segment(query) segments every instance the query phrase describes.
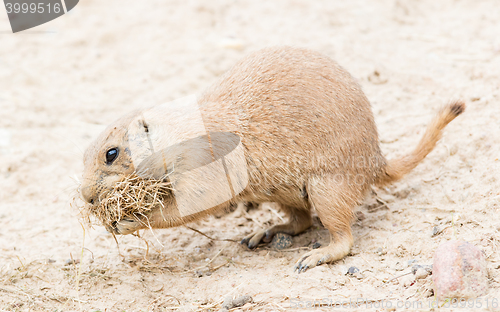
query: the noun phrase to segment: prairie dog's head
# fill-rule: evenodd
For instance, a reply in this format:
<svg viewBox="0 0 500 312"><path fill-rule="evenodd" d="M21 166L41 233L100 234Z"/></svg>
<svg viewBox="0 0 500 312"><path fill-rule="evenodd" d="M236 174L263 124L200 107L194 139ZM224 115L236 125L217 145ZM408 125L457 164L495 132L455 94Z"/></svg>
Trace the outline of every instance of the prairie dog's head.
<svg viewBox="0 0 500 312"><path fill-rule="evenodd" d="M162 200L162 205L155 208L149 214L154 217L148 218L147 226L162 227L178 224L186 217L204 212L227 202L244 190L248 183L248 175L244 147L238 134L226 131L207 132L201 113L195 101L188 98L175 101L128 114L112 124L92 143L85 153L83 179L81 187L81 193L84 200L94 207L108 211L105 204L116 192L117 182L125 181L132 176L145 180L169 182L170 190ZM146 224L123 218L117 214L113 217L122 218L108 223L115 223L113 233L125 234L144 227ZM128 188L128 192L135 193Z"/></svg>
<svg viewBox="0 0 500 312"><path fill-rule="evenodd" d="M86 150L84 156L84 168L81 187L81 193L84 200L92 205L97 205L102 195L107 191L111 190L114 184L135 171L132 161L129 147L128 134L129 124L139 112L135 111L119 119L106 128Z"/></svg>

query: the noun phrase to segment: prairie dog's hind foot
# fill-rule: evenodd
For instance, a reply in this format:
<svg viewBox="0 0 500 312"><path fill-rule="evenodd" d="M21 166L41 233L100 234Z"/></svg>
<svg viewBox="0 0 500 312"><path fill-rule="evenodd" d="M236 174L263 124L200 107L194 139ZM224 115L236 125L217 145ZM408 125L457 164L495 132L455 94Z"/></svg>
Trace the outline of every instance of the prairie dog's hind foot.
<svg viewBox="0 0 500 312"><path fill-rule="evenodd" d="M326 247L321 248L312 250L303 255L296 263L293 270L299 273L304 272L309 269L319 265L332 262L343 258L348 255L353 244L353 239L351 235L347 235L339 239L338 235L336 242L332 236L331 239L331 243Z"/></svg>
<svg viewBox="0 0 500 312"><path fill-rule="evenodd" d="M309 198L311 205L316 211L323 225L327 228L330 233L330 243L328 246L310 251L301 257L297 262L293 269L299 273L303 272L318 265L328 263L339 260L348 255L353 244L353 239L351 229L351 224L353 217L353 208L363 199L363 185L356 188L349 184L340 182L332 175L317 175L310 178L308 182Z"/></svg>

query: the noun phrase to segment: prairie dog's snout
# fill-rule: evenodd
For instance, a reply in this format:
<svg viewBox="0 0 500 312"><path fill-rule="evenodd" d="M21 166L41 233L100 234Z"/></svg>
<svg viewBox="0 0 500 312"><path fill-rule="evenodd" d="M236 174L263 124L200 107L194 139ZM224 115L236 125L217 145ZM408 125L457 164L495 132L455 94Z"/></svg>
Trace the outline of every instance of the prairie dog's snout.
<svg viewBox="0 0 500 312"><path fill-rule="evenodd" d="M131 120L139 111L135 111L124 116L108 127L87 149L84 155L84 169L80 191L83 199L88 203L92 205L98 205L102 196L108 191L112 189L113 185L124 178L124 177L133 173L135 169L131 160L127 136L128 127Z"/></svg>
<svg viewBox="0 0 500 312"><path fill-rule="evenodd" d="M430 123L421 140L413 151L398 159L388 160L381 153L377 131L369 102L356 81L334 61L319 53L299 48L280 47L261 50L246 57L225 74L195 102L195 114L179 105L164 113L154 113L162 110L136 111L121 118L106 129L86 152L82 194L85 200L94 204L119 181L132 174L150 172L149 179L156 179L164 174L178 173L168 177L173 189L163 198L161 207L135 219L123 218L116 221L111 230L122 235L147 227L162 228L180 225L221 210L235 202L278 202L288 218L287 222L249 235L241 242L252 248L279 232L295 235L304 231L312 225L311 212L313 206L331 236L331 245L306 253L298 262L296 268L300 273L319 264L335 261L347 255L353 243L351 228L354 207L360 203L372 184L382 185L398 180L418 165L435 146L445 126L464 111L466 105L459 101L444 106ZM154 142L167 142L170 149L155 150L152 156L137 158L135 143L130 139L131 127L142 118L153 118L157 124L146 127ZM230 154L232 144L237 145L240 157L233 160L217 155L213 147L227 148L219 154ZM233 197L222 201L223 192L206 192L228 188ZM231 184L236 176L246 181L239 190ZM215 168L198 175L187 175L208 166ZM235 167L246 169L233 177ZM346 161L350 159L363 160L360 165ZM181 205L194 207L186 212L181 209ZM226 179L217 179L217 169ZM229 145L230 138L236 139Z"/></svg>

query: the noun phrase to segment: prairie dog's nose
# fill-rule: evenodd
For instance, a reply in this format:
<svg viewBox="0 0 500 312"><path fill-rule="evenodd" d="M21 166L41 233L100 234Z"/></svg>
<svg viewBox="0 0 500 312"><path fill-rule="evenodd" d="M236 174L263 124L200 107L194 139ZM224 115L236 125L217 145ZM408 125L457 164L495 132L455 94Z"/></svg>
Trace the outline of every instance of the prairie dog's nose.
<svg viewBox="0 0 500 312"><path fill-rule="evenodd" d="M93 196L93 193L91 188L87 186L82 186L81 189L81 193L82 197L86 202L91 204L92 205L94 204L95 200Z"/></svg>

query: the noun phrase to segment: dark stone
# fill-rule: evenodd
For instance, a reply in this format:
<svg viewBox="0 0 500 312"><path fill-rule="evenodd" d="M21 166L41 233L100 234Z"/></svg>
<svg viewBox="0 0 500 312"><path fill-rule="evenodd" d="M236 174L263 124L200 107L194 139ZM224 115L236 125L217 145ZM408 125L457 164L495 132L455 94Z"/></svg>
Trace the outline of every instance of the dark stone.
<svg viewBox="0 0 500 312"><path fill-rule="evenodd" d="M271 242L271 247L274 249L278 250L282 250L291 247L293 243L293 239L290 235L282 233L277 233L273 238Z"/></svg>

